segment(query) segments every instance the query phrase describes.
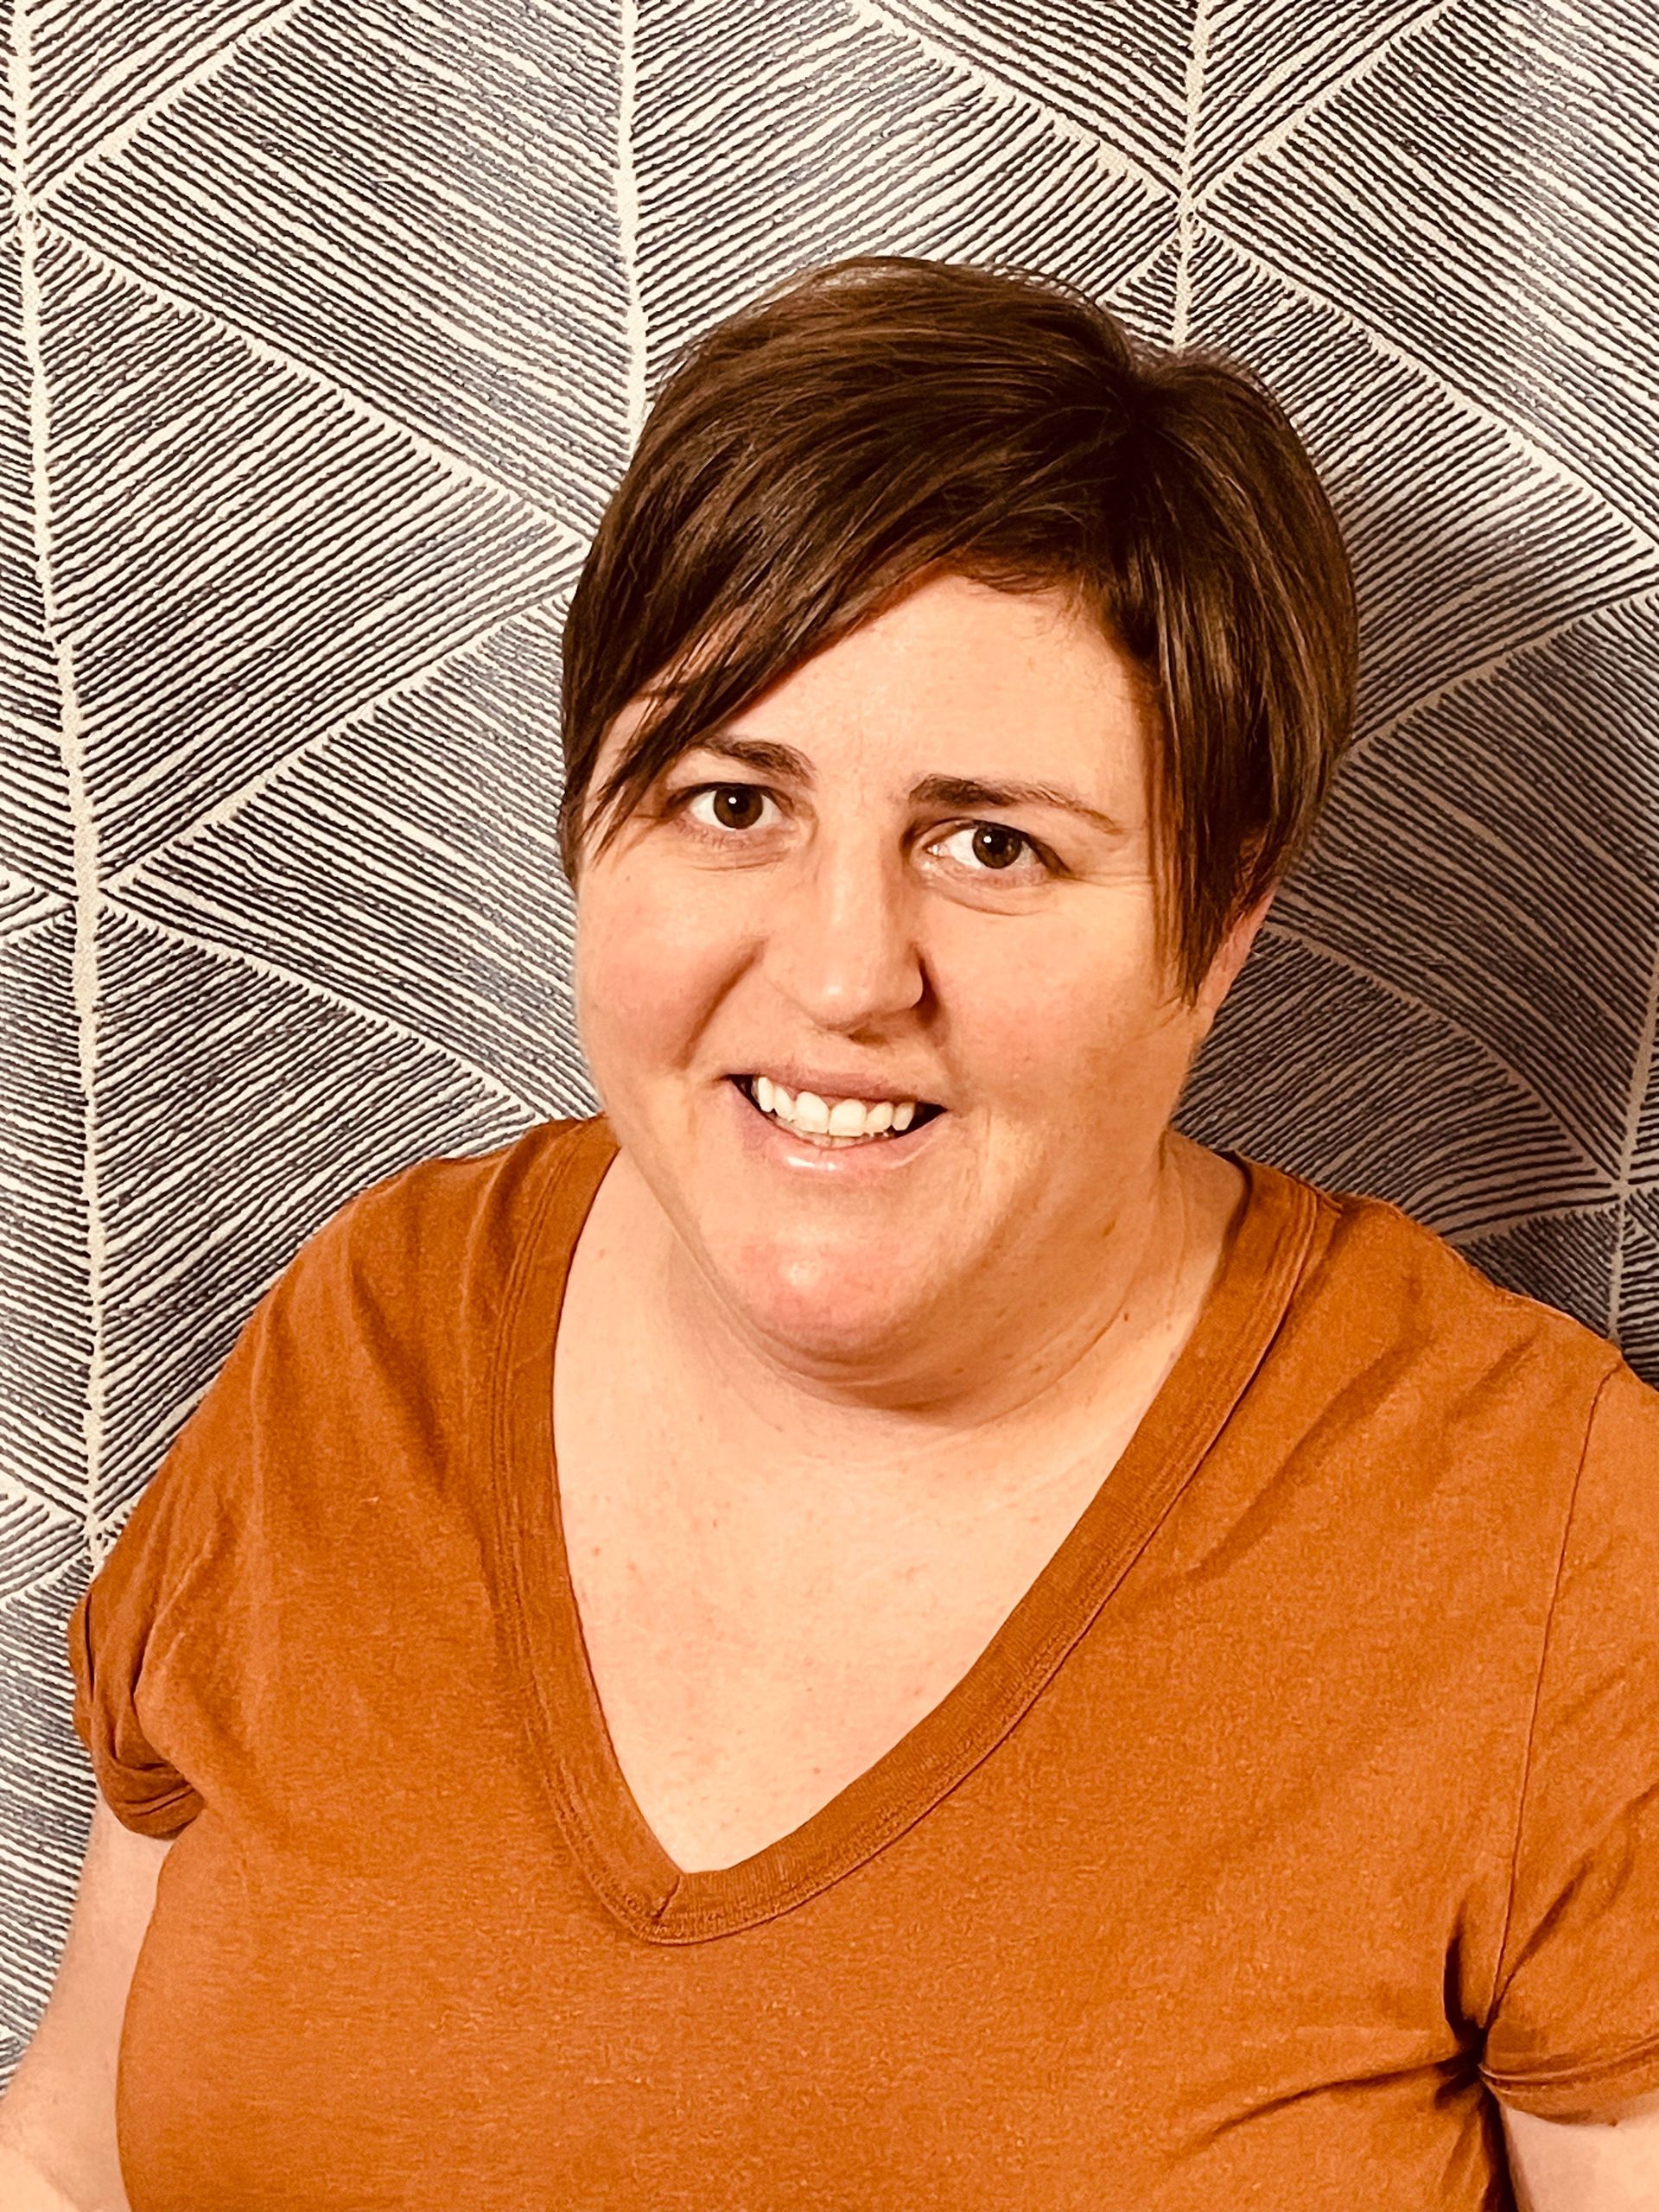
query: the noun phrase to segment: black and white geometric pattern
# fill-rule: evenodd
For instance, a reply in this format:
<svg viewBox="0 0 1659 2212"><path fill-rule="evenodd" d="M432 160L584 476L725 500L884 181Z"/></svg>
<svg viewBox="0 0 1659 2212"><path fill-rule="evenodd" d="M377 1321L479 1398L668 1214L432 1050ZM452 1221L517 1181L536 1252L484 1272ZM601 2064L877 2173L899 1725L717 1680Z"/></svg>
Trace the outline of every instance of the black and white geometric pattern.
<svg viewBox="0 0 1659 2212"><path fill-rule="evenodd" d="M1079 281L1150 337L1228 345L1263 372L1308 441L1351 537L1364 610L1361 728L1315 850L1282 894L1192 1080L1182 1125L1332 1185L1381 1192L1451 1237L1492 1275L1580 1317L1659 1383L1659 23L1651 0L10 0L14 210L0 254L0 2079L32 2029L60 1941L92 1790L69 1722L65 1616L256 1300L304 1236L364 1184L418 1156L500 1145L534 1119L592 1109L566 991L572 906L556 861L558 632L583 550L672 348L789 270L864 248L1019 264Z"/></svg>

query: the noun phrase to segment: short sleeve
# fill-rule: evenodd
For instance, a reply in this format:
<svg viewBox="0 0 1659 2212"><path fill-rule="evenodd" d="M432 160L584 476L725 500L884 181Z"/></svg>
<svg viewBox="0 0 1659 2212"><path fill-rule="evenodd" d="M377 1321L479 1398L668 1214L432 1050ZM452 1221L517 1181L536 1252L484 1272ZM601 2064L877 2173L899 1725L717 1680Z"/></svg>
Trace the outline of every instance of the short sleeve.
<svg viewBox="0 0 1659 2212"><path fill-rule="evenodd" d="M237 1464L239 1430L245 1425L248 1370L256 1362L268 1310L264 1301L246 1321L228 1357L195 1406L70 1616L67 1630L67 1655L74 1681L73 1726L88 1752L100 1793L124 1826L159 1840L175 1837L202 1808L198 1789L175 1761L178 1748L168 1723L167 1673L189 1610L213 1605L213 1567L224 1556L224 1510L218 1491L219 1473Z"/></svg>
<svg viewBox="0 0 1659 2212"><path fill-rule="evenodd" d="M316 1686L306 1672L338 1613L351 1617L357 1602L347 1565L368 1526L384 1527L379 1498L394 1468L409 1471L410 1510L421 1512L468 1450L467 1414L496 1351L501 1285L511 1279L525 1206L536 1204L545 1144L588 1124L556 1122L489 1154L416 1160L367 1185L337 1208L302 1243L256 1304L71 1615L66 1640L75 1692L73 1716L105 1799L128 1828L168 1840L207 1810L233 1818L269 1815L275 1790L291 1790L302 1808L311 1771L273 1767L272 1743Z"/></svg>
<svg viewBox="0 0 1659 2212"><path fill-rule="evenodd" d="M1659 2089L1659 1395L1622 1362L1605 1376L1592 1409L1545 1641L1520 1814L1509 1916L1481 2072L1499 2101L1548 2120L1611 2120L1623 2106Z"/></svg>
<svg viewBox="0 0 1659 2212"><path fill-rule="evenodd" d="M138 1713L170 1596L177 1590L181 1532L175 1500L163 1498L159 1472L130 1516L114 1547L72 1611L67 1628L68 1656L74 1680L73 1725L89 1754L100 1793L124 1825L138 1833L164 1840L176 1835L201 1808L196 1790L148 1738Z"/></svg>

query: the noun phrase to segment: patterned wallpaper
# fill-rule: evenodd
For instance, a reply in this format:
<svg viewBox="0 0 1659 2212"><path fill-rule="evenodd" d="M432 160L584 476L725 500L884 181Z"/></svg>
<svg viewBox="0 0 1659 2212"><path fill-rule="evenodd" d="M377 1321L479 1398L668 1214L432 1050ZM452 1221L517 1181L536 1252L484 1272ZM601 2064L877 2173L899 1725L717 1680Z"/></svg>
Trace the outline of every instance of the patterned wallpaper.
<svg viewBox="0 0 1659 2212"><path fill-rule="evenodd" d="M592 1108L565 989L572 907L556 862L558 632L584 547L671 348L774 276L861 248L1016 263L1080 281L1154 338L1227 344L1262 372L1304 432L1351 534L1365 609L1361 729L1316 849L1281 899L1192 1080L1182 1126L1336 1186L1379 1191L1442 1231L1487 1271L1609 1333L1659 1382L1659 21L1640 0L10 0L13 208L0 259L0 2075L32 2029L60 1941L92 1792L70 1726L61 1631L70 1605L260 1294L303 1237L359 1187L417 1156L500 1145L534 1119Z"/></svg>

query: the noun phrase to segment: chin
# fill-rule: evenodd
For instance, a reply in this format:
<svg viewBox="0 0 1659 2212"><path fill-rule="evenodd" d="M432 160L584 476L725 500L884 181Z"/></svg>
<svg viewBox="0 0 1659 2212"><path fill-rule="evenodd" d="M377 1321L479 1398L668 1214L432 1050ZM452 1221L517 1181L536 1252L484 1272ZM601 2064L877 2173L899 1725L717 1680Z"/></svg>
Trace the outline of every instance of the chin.
<svg viewBox="0 0 1659 2212"><path fill-rule="evenodd" d="M748 1245L720 1270L751 1327L782 1346L829 1361L868 1360L874 1350L893 1344L906 1315L902 1287L889 1268L875 1277L821 1250L801 1255L777 1247Z"/></svg>

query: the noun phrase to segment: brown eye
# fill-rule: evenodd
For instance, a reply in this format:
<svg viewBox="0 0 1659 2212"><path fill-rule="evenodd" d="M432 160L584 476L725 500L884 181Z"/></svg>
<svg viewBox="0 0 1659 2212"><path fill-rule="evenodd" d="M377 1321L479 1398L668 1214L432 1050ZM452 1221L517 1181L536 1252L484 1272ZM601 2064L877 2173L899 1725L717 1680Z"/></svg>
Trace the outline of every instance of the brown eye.
<svg viewBox="0 0 1659 2212"><path fill-rule="evenodd" d="M934 849L944 853L956 867L975 875L1008 874L1014 880L1027 883L1036 880L1030 872L1033 865L1041 879L1050 877L1058 872L1052 855L1029 836L1006 824L986 821L962 825L940 840Z"/></svg>
<svg viewBox="0 0 1659 2212"><path fill-rule="evenodd" d="M718 838L751 830L762 822L769 796L763 787L744 784L709 785L690 787L677 795L670 803L671 812L683 813L696 830L705 836Z"/></svg>
<svg viewBox="0 0 1659 2212"><path fill-rule="evenodd" d="M972 845L975 858L988 868L1000 871L1015 863L1027 841L1020 834L1002 825L987 823L976 825Z"/></svg>
<svg viewBox="0 0 1659 2212"><path fill-rule="evenodd" d="M753 827L759 816L763 801L762 795L756 787L741 785L713 786L711 794L714 818L722 829L740 830Z"/></svg>

